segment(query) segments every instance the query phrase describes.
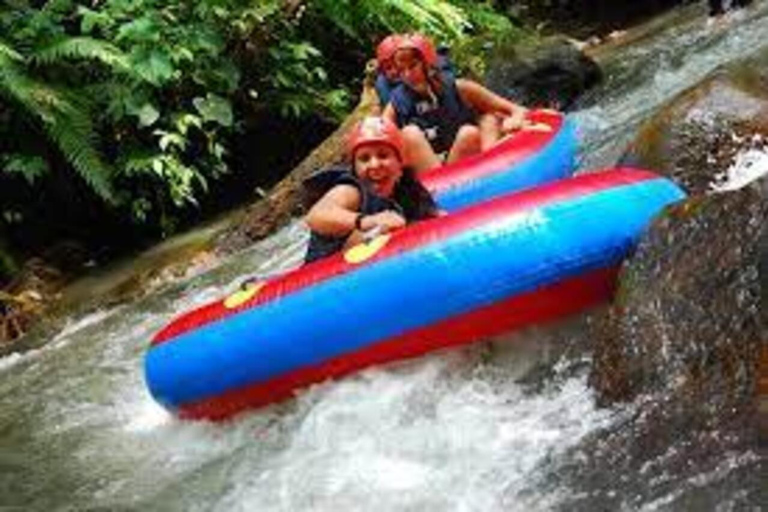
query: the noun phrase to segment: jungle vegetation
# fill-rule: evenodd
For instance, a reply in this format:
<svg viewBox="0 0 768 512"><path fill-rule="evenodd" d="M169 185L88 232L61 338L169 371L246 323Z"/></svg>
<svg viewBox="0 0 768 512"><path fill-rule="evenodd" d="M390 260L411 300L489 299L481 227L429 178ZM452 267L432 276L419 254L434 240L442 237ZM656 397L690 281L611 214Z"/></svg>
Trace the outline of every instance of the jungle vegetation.
<svg viewBox="0 0 768 512"><path fill-rule="evenodd" d="M349 110L359 89L362 69L377 40L390 31L421 30L448 44L459 44L470 34L512 35L520 31L490 3L461 0L4 0L0 12L0 277L9 275L17 264L14 253L72 234L67 229L77 226L76 236L105 225L115 237L160 237L172 233L184 219L195 219L200 205L214 184L230 174L253 172L249 162L232 154L254 123L338 122ZM244 141L260 152L270 152L270 141Z"/></svg>

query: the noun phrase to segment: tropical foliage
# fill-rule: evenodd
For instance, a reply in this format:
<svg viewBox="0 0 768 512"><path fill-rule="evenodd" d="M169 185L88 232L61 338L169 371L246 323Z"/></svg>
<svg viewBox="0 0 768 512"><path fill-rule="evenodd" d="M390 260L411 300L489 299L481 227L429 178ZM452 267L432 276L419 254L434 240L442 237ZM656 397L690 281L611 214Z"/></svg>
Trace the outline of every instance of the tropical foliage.
<svg viewBox="0 0 768 512"><path fill-rule="evenodd" d="M35 189L54 179L81 183L74 188L111 211L158 226L167 233L177 212L194 206L213 180L238 169L229 158L232 141L237 138L246 119L265 115L298 118L311 114L337 120L349 107L354 88L352 68L359 71L375 40L388 31L424 30L447 41L459 41L468 31L509 29L509 23L482 2L437 0L96 0L4 0L0 12L0 222L7 227L24 222L30 213L11 190Z"/></svg>

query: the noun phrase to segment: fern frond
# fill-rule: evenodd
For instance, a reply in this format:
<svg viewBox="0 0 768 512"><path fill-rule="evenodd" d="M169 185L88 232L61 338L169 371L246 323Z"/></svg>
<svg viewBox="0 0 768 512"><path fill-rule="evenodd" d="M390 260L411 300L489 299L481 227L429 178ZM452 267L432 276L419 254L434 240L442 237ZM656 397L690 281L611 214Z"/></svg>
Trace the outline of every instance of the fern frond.
<svg viewBox="0 0 768 512"><path fill-rule="evenodd" d="M464 29L470 26L469 18L462 9L443 0L387 0L388 9L398 12L404 18L404 22L412 26L419 27L429 32L446 36L453 39L461 37ZM380 13L379 17L382 22L386 20L384 11L374 11ZM376 0L368 0L375 4Z"/></svg>
<svg viewBox="0 0 768 512"><path fill-rule="evenodd" d="M41 64L53 64L65 60L76 60L81 59L98 61L118 73L129 74L135 74L127 55L114 45L104 41L88 37L71 37L48 46L33 54L32 58L33 62Z"/></svg>
<svg viewBox="0 0 768 512"><path fill-rule="evenodd" d="M60 150L72 167L89 185L93 191L108 203L115 204L116 200L111 184L112 171L109 165L104 162L96 148L96 135L92 125L90 109L75 95L64 89L36 80L26 73L19 60L13 56L13 51L7 52L7 45L1 45L5 47L0 52L0 96L23 109L31 117L37 119L48 136Z"/></svg>
<svg viewBox="0 0 768 512"><path fill-rule="evenodd" d="M24 59L22 55L17 52L10 46L0 41L0 66L2 66L2 59L4 58L11 61L22 62Z"/></svg>
<svg viewBox="0 0 768 512"><path fill-rule="evenodd" d="M371 23L395 32L415 30L423 31L453 39L460 38L464 30L470 26L469 18L464 10L444 0L317 0L315 4L331 22L352 37L359 38L364 36Z"/></svg>
<svg viewBox="0 0 768 512"><path fill-rule="evenodd" d="M60 109L53 121L45 124L46 131L73 168L97 195L110 204L116 204L117 200L112 185L113 169L104 161L96 148L97 144L96 135L88 110L75 107L70 103L66 108Z"/></svg>

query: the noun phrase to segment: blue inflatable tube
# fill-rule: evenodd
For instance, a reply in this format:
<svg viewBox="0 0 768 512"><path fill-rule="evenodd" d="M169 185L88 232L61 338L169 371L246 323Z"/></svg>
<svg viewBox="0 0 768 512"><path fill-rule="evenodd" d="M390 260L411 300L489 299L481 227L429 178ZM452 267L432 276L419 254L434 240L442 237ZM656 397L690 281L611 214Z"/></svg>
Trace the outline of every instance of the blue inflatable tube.
<svg viewBox="0 0 768 512"><path fill-rule="evenodd" d="M644 171L620 169L576 177L472 206L447 216L419 223L247 289L181 316L156 335L145 361L146 379L152 394L160 403L183 417L221 419L245 409L277 401L314 382L347 374L370 365L414 356L572 313L609 298L619 265L652 219L664 206L685 196L673 182Z"/></svg>

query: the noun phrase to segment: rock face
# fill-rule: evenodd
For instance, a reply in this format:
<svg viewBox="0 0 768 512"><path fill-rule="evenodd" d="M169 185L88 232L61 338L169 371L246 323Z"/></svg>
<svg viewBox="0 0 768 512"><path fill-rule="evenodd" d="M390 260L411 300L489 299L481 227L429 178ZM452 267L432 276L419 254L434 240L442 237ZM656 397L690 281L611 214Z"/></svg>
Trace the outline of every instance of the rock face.
<svg viewBox="0 0 768 512"><path fill-rule="evenodd" d="M667 215L657 221L622 271L619 290L612 313L601 324L601 331L596 349L592 382L604 402L632 399L638 395L670 392L697 405L697 410L715 415L730 408L741 409L753 402L757 384L759 355L763 343L759 321L760 308L759 241L768 225L768 201L756 185L735 192L694 198L670 210Z"/></svg>
<svg viewBox="0 0 768 512"><path fill-rule="evenodd" d="M712 182L717 181L734 161L737 154L751 148L764 148L768 143L768 51L749 61L722 68L701 83L678 96L664 107L648 122L643 126L632 144L620 160L621 164L653 169L675 180L694 195L708 192Z"/></svg>
<svg viewBox="0 0 768 512"><path fill-rule="evenodd" d="M593 364L589 380L601 405L628 403L624 420L597 434L569 456L557 474L570 480L574 497L565 510L638 509L651 501L674 510L704 510L721 501L723 495L739 496L732 504L737 509L764 502L765 448L768 444L768 313L762 305L768 294L768 176L743 187L714 192L713 185L723 185L727 173L746 151L768 156L768 80L768 54L751 61L721 70L663 107L643 128L621 162L653 169L674 179L688 190L691 198L672 207L654 222L630 259L623 266L614 303L593 325ZM727 464L729 471L705 486L689 484L706 475L717 475ZM638 486L628 475L643 475L647 485Z"/></svg>
<svg viewBox="0 0 768 512"><path fill-rule="evenodd" d="M528 47L524 46L503 47L493 51L488 63L488 71L485 78L485 84L494 91L524 105L531 107L546 107L567 111L584 92L602 80L602 73L598 65L565 38L551 38Z"/></svg>
<svg viewBox="0 0 768 512"><path fill-rule="evenodd" d="M768 52L750 61L725 68L672 101L642 128L621 164L651 168L678 181L692 196L655 222L633 256L625 263L620 278L619 291L610 313L599 322L595 335L595 355L591 381L602 404L633 400L640 395L657 397L665 405L650 407L658 424L650 421L644 442L654 445L673 434L666 425L709 429L735 422L752 427L765 420L768 410L760 415L768 395L768 316L760 304L768 295L768 177L736 190L713 193L713 185L724 185L727 172L746 151L768 155Z"/></svg>
<svg viewBox="0 0 768 512"><path fill-rule="evenodd" d="M761 280L757 267L766 263L761 241L768 232L768 179L735 192L695 197L668 210L665 215L657 219L631 259L622 268L619 292L608 314L597 321L593 333L594 350L591 382L602 405L633 401L631 405L619 409L622 419L607 429L597 433L563 459L563 465L556 470L560 483L565 477L573 495L561 510L639 510L649 503L664 503L663 510L710 510L726 496L736 496L735 509L748 509L764 500L765 459L757 455L762 450L760 436L768 433L766 377L768 373L766 333L760 322ZM704 475L711 479L704 485L694 484Z"/></svg>

